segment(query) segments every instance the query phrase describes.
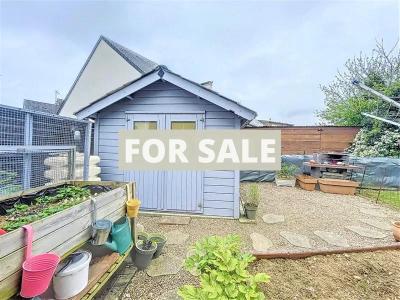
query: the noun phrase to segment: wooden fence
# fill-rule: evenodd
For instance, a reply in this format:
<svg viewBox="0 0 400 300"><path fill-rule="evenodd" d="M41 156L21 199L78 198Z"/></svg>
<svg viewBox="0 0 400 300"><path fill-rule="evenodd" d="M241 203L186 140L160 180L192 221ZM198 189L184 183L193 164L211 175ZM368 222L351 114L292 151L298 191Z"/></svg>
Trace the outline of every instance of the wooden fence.
<svg viewBox="0 0 400 300"><path fill-rule="evenodd" d="M260 130L281 130L282 154L286 155L291 154L310 154L318 152L342 152L349 147L360 129L359 127L320 126L291 126L287 127L257 127L249 128L247 129Z"/></svg>

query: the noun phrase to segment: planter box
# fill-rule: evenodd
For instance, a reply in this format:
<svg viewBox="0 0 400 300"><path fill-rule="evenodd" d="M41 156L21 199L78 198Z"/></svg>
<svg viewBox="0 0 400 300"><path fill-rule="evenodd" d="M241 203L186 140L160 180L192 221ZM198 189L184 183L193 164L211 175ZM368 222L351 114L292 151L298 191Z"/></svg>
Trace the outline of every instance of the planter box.
<svg viewBox="0 0 400 300"><path fill-rule="evenodd" d="M291 179L283 179L275 178L275 181L277 186L290 187L294 187L296 182L296 179L295 178Z"/></svg>
<svg viewBox="0 0 400 300"><path fill-rule="evenodd" d="M33 255L49 252L55 253L61 256L69 252L91 238L92 210L91 200L87 200L81 203L55 214L31 223L34 231L34 235L32 251ZM20 228L0 236L0 299L7 299L15 294L19 291L22 272L22 264L24 260L25 247L24 230ZM103 185L112 186L113 189L95 196L97 209L97 219L105 218L114 221L125 215L125 202L132 197L132 185L127 183L109 182L68 181L54 185L37 188L26 191L23 194L34 194L41 190L65 184L72 184L77 186L90 185ZM22 193L13 195L8 198L14 198Z"/></svg>
<svg viewBox="0 0 400 300"><path fill-rule="evenodd" d="M319 186L321 191L328 193L340 194L349 195L354 195L359 184L358 182L350 181L351 180L330 179L318 179Z"/></svg>
<svg viewBox="0 0 400 300"><path fill-rule="evenodd" d="M296 176L297 182L302 189L309 191L314 191L318 180L315 178L311 176L305 175L298 175Z"/></svg>

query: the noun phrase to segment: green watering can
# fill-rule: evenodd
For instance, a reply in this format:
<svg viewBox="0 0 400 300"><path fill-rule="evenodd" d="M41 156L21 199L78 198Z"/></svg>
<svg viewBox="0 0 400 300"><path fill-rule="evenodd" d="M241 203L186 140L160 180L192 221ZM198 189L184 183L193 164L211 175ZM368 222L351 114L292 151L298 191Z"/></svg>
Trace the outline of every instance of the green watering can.
<svg viewBox="0 0 400 300"><path fill-rule="evenodd" d="M129 248L132 243L132 241L129 218L124 217L113 223L110 236L104 245L113 251L122 254L126 252Z"/></svg>

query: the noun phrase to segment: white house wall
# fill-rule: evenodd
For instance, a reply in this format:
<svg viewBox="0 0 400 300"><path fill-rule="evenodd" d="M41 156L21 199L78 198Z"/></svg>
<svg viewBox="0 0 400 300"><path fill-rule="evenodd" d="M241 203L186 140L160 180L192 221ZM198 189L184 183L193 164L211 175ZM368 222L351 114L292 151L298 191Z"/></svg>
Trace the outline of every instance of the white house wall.
<svg viewBox="0 0 400 300"><path fill-rule="evenodd" d="M113 90L114 90L126 83L134 80L140 77L141 75L138 71L127 62L105 42L101 40L92 55L89 61L78 79L69 96L67 101L61 111L60 114L64 116L74 117L74 113Z"/></svg>
<svg viewBox="0 0 400 300"><path fill-rule="evenodd" d="M118 131L122 128L126 128L126 111L136 111L172 113L181 112L192 112L205 111L205 129L239 129L239 119L235 114L198 97L178 87L166 82L157 81L132 95L133 100L128 99L124 99L109 106L98 113L96 121L96 151L100 157L101 175L102 180L114 180L123 181L124 177L123 172L118 169ZM238 217L239 199L238 191L239 177L239 173L234 171L205 171L204 176L204 214L217 216Z"/></svg>

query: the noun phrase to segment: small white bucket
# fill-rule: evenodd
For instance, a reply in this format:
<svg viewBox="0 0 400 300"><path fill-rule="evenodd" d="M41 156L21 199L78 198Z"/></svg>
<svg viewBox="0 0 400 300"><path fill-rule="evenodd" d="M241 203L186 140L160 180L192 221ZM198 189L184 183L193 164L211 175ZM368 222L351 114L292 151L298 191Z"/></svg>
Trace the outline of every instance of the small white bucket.
<svg viewBox="0 0 400 300"><path fill-rule="evenodd" d="M86 251L81 251L72 254L62 263L58 266L53 279L53 286L56 299L67 299L72 297L78 294L87 286L89 274L89 264L91 260L92 254Z"/></svg>

